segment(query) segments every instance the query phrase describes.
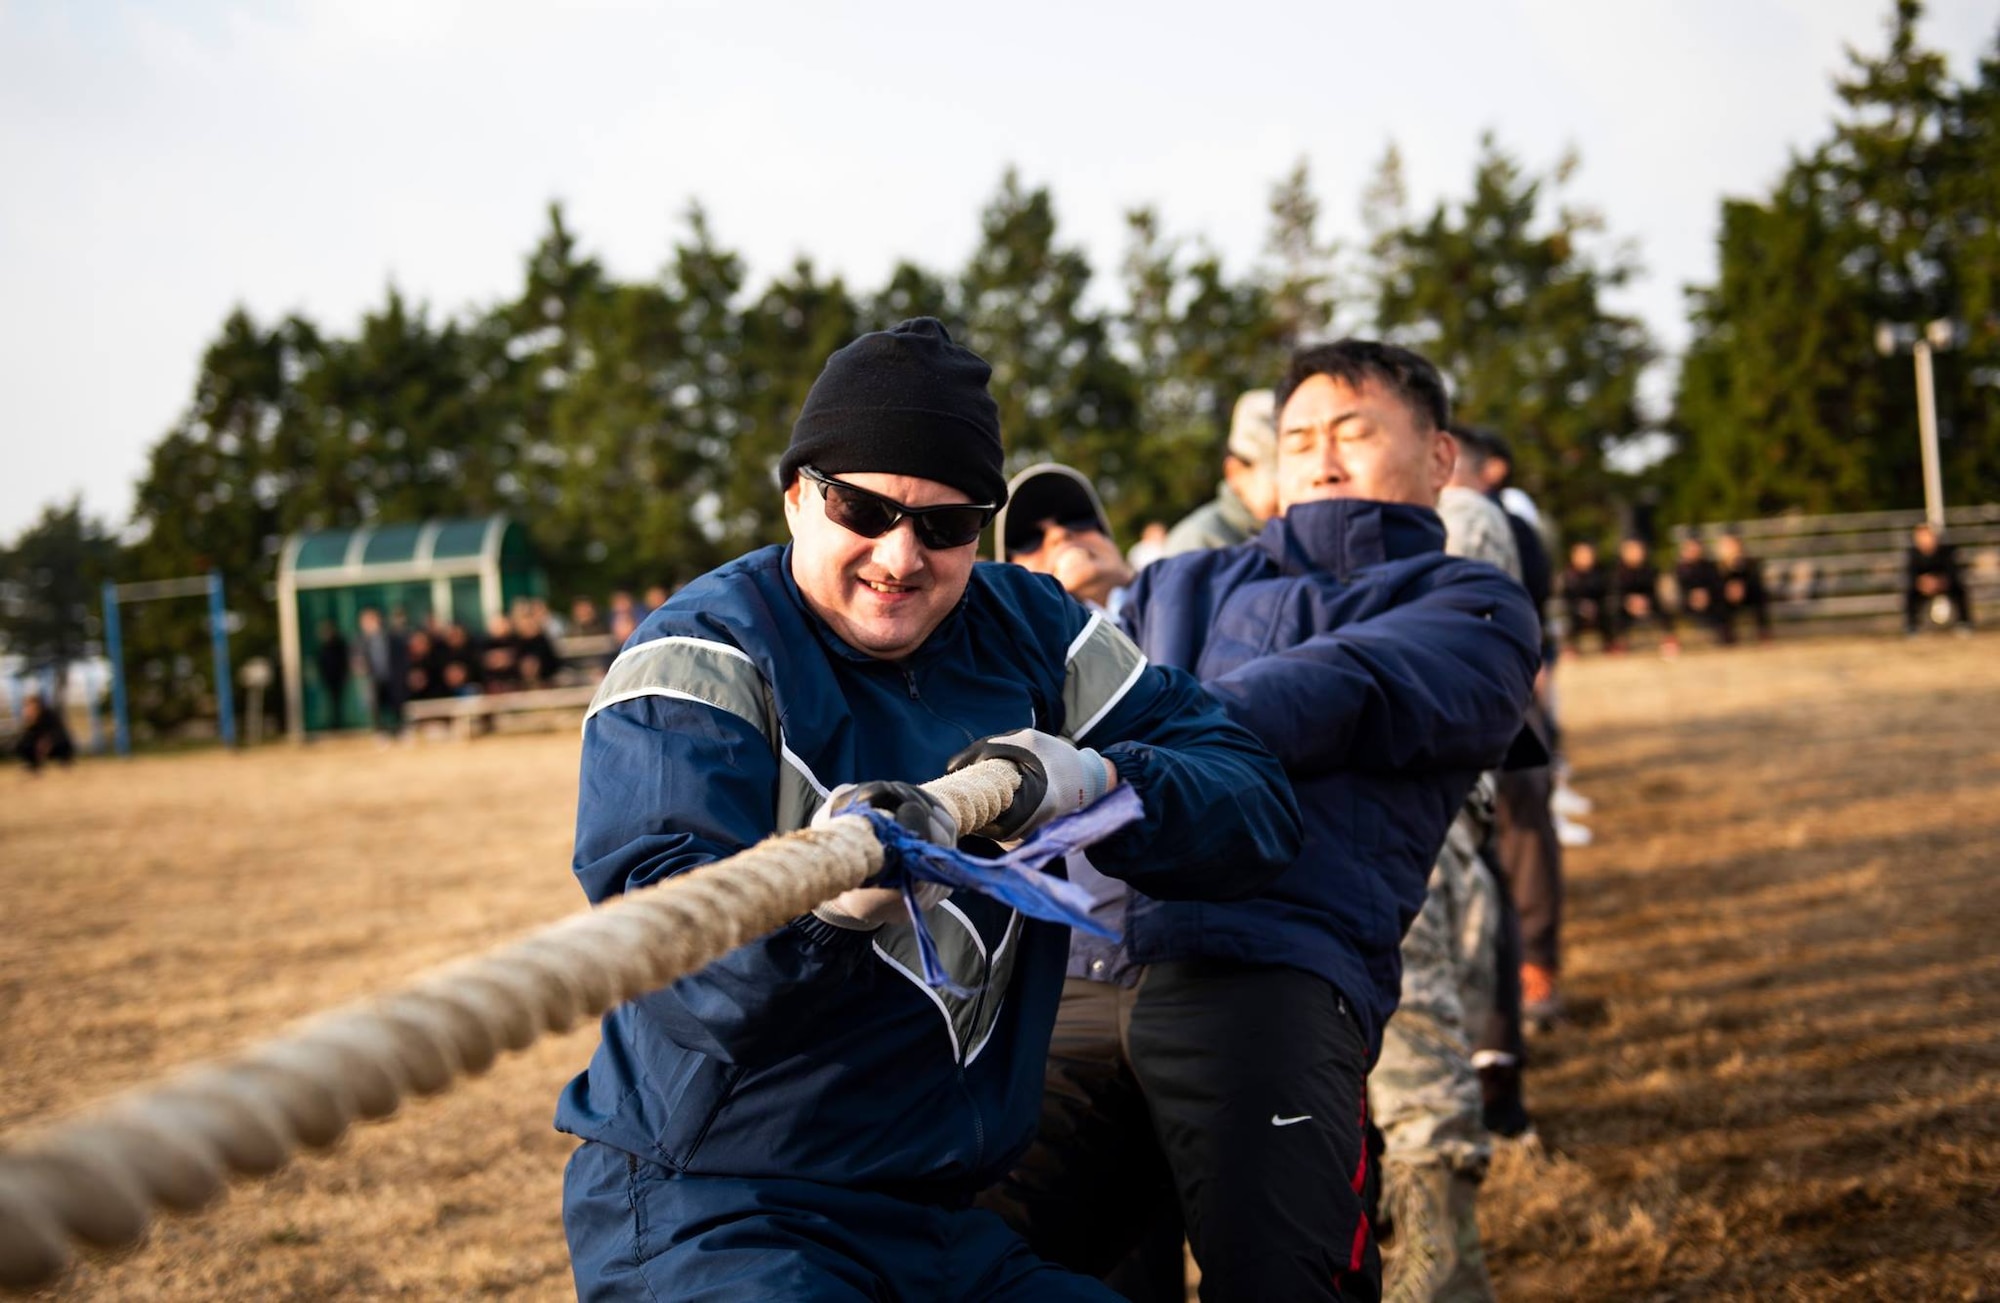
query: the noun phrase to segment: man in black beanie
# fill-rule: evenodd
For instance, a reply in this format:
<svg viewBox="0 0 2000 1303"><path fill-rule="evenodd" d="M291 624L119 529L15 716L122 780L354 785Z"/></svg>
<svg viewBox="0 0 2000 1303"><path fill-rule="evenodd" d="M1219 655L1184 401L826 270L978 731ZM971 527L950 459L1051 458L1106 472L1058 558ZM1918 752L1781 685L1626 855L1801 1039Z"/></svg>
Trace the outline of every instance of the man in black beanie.
<svg viewBox="0 0 2000 1303"><path fill-rule="evenodd" d="M1047 579L1013 566L975 565L978 536L1006 497L997 409L986 389L990 368L930 319L865 336L834 354L806 400L779 468L791 545L757 550L689 584L642 622L610 669L585 721L573 870L593 903L725 857L771 835L825 822L860 803L946 845L969 833L1014 840L1124 784L1140 796L1145 818L1092 848L1095 867L1158 898L1220 898L1253 892L1297 854L1299 815L1276 760L1181 672L1150 666L1129 639ZM1025 918L990 896L921 887L915 904L952 986L932 988L903 893L873 886L849 891L671 986L626 1003L605 1017L596 1055L560 1098L556 1127L582 1138L565 1175L564 1220L580 1299L1114 1299L1103 1286L1046 1264L972 1196L997 1180L1033 1138L1067 946L1067 928ZM991 827L965 830L917 784L988 756L1009 759L1023 770L1022 793Z"/></svg>

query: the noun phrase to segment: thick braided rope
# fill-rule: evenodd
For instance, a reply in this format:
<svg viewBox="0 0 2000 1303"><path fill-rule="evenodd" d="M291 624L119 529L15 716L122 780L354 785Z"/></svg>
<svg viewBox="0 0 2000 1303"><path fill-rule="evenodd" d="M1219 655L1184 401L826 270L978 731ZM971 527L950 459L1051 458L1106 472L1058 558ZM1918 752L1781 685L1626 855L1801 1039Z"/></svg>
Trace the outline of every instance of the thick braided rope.
<svg viewBox="0 0 2000 1303"><path fill-rule="evenodd" d="M476 957L430 972L397 991L332 1011L242 1053L136 1089L0 1153L0 1286L29 1287L61 1274L71 1259L71 1237L102 1247L125 1247L143 1238L154 1208L188 1211L214 1200L232 1174L265 1175L287 1163L298 1147L330 1147L356 1119L382 1119L395 1111L404 1095L441 1093L460 1076L482 1073L502 1050L519 1051L548 1031L561 1032L626 1000L662 987L864 881L882 868L883 850L865 818L850 817L763 842L736 855L638 891ZM989 824L1011 800L1020 776L1011 763L987 761L927 784L969 831Z"/></svg>

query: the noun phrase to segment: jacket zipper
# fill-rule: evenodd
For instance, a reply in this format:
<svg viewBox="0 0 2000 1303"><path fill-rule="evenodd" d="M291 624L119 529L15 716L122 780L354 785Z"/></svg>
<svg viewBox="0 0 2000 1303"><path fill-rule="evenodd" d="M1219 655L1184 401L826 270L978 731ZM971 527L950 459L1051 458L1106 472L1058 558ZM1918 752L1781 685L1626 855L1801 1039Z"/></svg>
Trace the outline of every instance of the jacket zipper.
<svg viewBox="0 0 2000 1303"><path fill-rule="evenodd" d="M961 1049L955 1067L957 1082L971 1118L974 1146L972 1167L976 1170L984 1161L984 1127L980 1109L967 1081L965 1060ZM973 1025L978 1026L980 1012L988 995L992 977L990 957L982 978L980 993L975 1002ZM915 680L914 672L905 666L898 666L911 701L923 701ZM951 723L933 710L931 713L943 722ZM966 732L962 725L953 724L962 732Z"/></svg>

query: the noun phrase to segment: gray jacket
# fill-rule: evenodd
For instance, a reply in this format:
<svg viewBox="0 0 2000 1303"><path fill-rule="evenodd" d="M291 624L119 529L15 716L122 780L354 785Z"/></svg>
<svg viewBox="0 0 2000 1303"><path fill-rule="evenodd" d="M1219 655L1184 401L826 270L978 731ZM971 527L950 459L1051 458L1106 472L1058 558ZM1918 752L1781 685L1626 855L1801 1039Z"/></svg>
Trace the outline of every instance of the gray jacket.
<svg viewBox="0 0 2000 1303"><path fill-rule="evenodd" d="M1234 546L1244 542L1257 534L1263 525L1225 481L1219 484L1215 498L1178 522L1169 532L1164 544L1164 555L1171 556L1183 553Z"/></svg>

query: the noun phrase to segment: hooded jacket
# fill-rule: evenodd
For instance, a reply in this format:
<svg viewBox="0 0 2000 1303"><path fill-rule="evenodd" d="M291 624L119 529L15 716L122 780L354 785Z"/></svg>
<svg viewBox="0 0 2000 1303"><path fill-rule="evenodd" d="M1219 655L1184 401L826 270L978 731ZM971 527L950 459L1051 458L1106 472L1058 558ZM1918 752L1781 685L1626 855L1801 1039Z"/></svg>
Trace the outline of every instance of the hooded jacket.
<svg viewBox="0 0 2000 1303"><path fill-rule="evenodd" d="M1294 786L1306 828L1304 849L1278 879L1254 898L1227 902L1168 901L1134 895L1127 910L1126 939L1138 963L1211 957L1303 969L1331 982L1353 1006L1372 1051L1400 993L1400 940L1423 903L1427 878L1454 816L1481 771L1500 765L1520 731L1539 660L1539 622L1521 585L1486 563L1445 556L1441 519L1429 509L1354 499L1297 505L1241 547L1166 559L1140 574L1124 611L1125 625L1152 662L1186 668L1281 759Z"/></svg>
<svg viewBox="0 0 2000 1303"><path fill-rule="evenodd" d="M791 576L789 547L753 552L689 585L642 623L608 673L585 721L574 869L593 903L727 856L772 834L804 826L834 784L875 779L929 781L973 739L1030 726L1096 747L1143 799L1145 818L1092 849L1098 866L1160 897L1245 896L1271 880L1298 850L1299 816L1278 762L1181 671L1150 665L1121 631L1068 598L1054 581L1012 566L976 565L961 603L915 653L891 663L849 648L809 609ZM926 912L942 961L969 998L928 988L908 924L848 932L806 915L666 988L621 1005L604 1018L600 1048L559 1100L556 1127L691 1175L817 1180L952 1202L997 1179L1033 1138L1068 929L1023 918L994 900L961 892Z"/></svg>

